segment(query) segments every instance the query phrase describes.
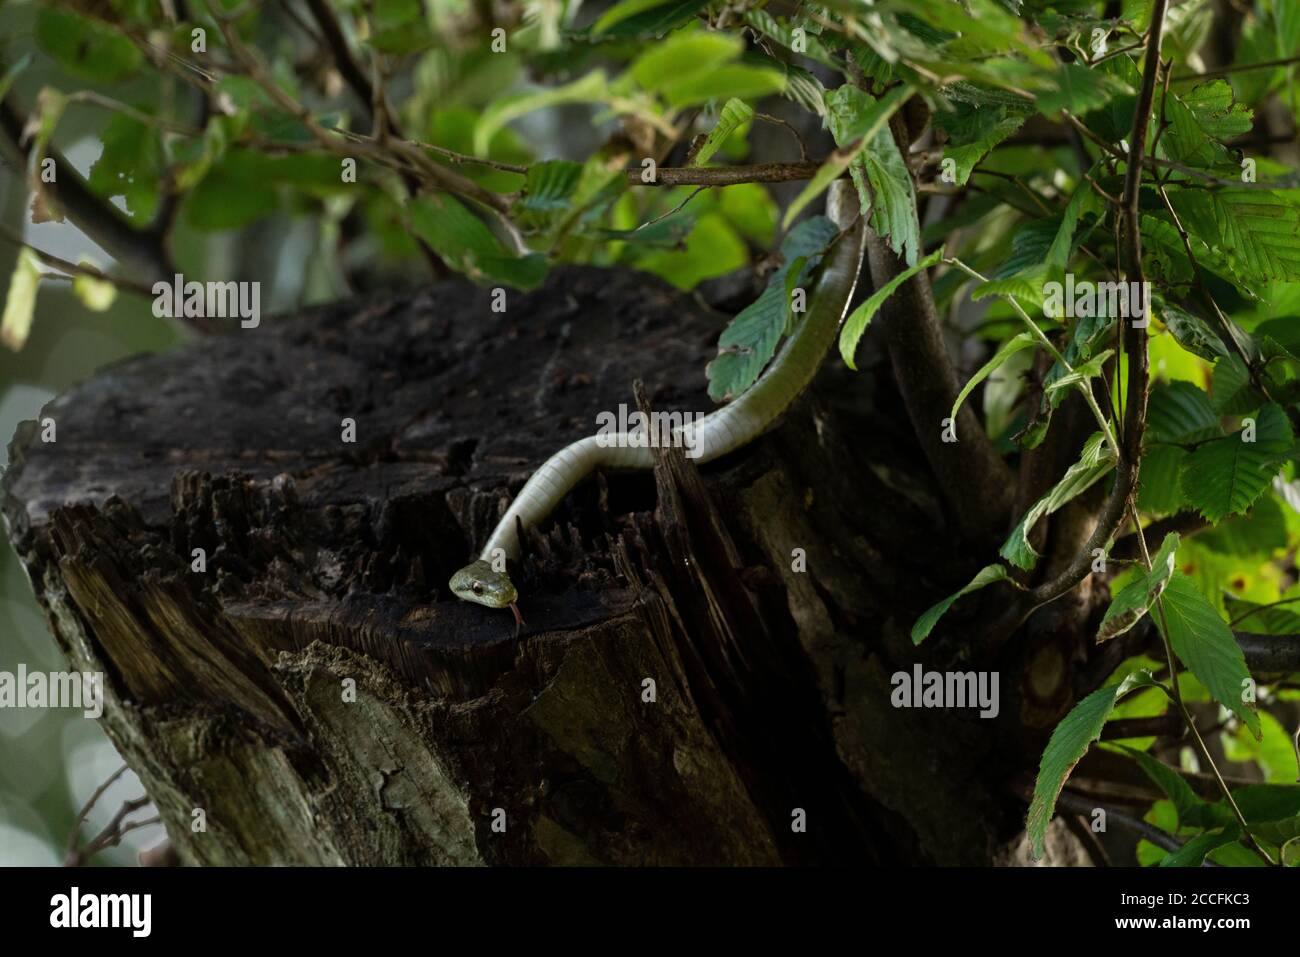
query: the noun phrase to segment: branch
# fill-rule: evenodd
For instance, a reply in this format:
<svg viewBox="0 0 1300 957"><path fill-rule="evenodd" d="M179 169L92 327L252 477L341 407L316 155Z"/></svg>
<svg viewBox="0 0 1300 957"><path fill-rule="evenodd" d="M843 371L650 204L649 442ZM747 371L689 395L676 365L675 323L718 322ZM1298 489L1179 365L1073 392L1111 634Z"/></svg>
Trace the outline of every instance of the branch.
<svg viewBox="0 0 1300 957"><path fill-rule="evenodd" d="M170 277L175 272L162 230L137 228L113 205L92 192L84 179L52 146L46 146L46 156L54 160L55 181L44 186L68 218L91 239L128 269L144 272L148 282ZM27 124L27 118L18 107L12 94L0 102L0 127L24 161L30 163L33 143L23 144L23 131Z"/></svg>
<svg viewBox="0 0 1300 957"><path fill-rule="evenodd" d="M1062 791L1057 800L1058 807L1075 814L1081 814L1088 818L1098 806L1105 811L1107 823L1113 822L1143 839L1171 853L1180 850L1183 844L1171 835L1118 809L1103 806L1091 799L1084 797L1067 789ZM1202 866L1217 866L1210 861Z"/></svg>
<svg viewBox="0 0 1300 957"><path fill-rule="evenodd" d="M1135 327L1132 322L1122 325L1123 352L1128 364L1125 410L1119 442L1115 481L1092 534L1075 559L1061 573L1029 591L1021 623L1034 608L1057 598L1076 587L1090 572L1094 551L1109 544L1124 520L1127 504L1137 486L1143 435L1145 431L1149 369L1147 329ZM1160 50L1168 0L1154 0L1141 89L1138 96L1128 156L1144 158L1160 63ZM1126 163L1124 188L1119 214L1121 242L1120 263L1126 282L1143 282L1139 211L1139 193L1144 162Z"/></svg>
<svg viewBox="0 0 1300 957"><path fill-rule="evenodd" d="M1173 77L1172 82L1207 79L1226 76L1236 73L1262 69L1269 69L1293 65L1300 62L1300 56L1261 62L1235 65L1199 73L1184 73Z"/></svg>
<svg viewBox="0 0 1300 957"><path fill-rule="evenodd" d="M130 290L149 298L154 295L151 284L144 283L124 277L119 277L107 274L92 266L72 262L47 252L27 242L6 226L0 226L0 238L14 246L30 250L42 263L71 277L81 275L111 284L116 287Z"/></svg>
<svg viewBox="0 0 1300 957"><path fill-rule="evenodd" d="M1123 718L1108 721L1103 727L1100 740L1116 740L1151 736L1160 737L1180 738L1186 734L1187 730L1178 714L1171 712L1151 717Z"/></svg>
<svg viewBox="0 0 1300 957"><path fill-rule="evenodd" d="M1181 512L1153 522L1146 526L1146 532L1151 534L1153 541L1162 541L1168 533L1176 533L1184 537L1189 537L1208 528L1208 522L1196 512ZM1140 555L1136 534L1131 532L1117 539L1110 552L1110 557L1119 560L1136 560Z"/></svg>
<svg viewBox="0 0 1300 957"><path fill-rule="evenodd" d="M964 535L972 541L996 540L1004 532L1015 487L1012 474L968 404L962 406L955 425L958 442L943 442L943 421L949 417L960 386L946 347L928 276L921 272L903 283L881 306L879 321L890 356L892 369L913 428L953 516ZM873 230L868 232L869 266L874 288L881 289L908 267Z"/></svg>
<svg viewBox="0 0 1300 957"><path fill-rule="evenodd" d="M210 1L207 9L216 18L228 48L251 78L279 107L297 118L326 150L346 157L351 154L342 137L330 134L336 132L322 127L308 109L290 96L269 76L256 56L244 45L232 23L230 14L219 14ZM368 156L400 172L410 172L410 168L395 160L415 161L420 174L433 185L448 192L473 200L503 215L510 209L509 198L490 191L471 180L428 160L423 154L401 147L390 151L393 155L388 155L382 150L367 147Z"/></svg>
<svg viewBox="0 0 1300 957"><path fill-rule="evenodd" d="M367 111L371 111L374 94L369 78L353 56L337 17L327 0L306 0L309 9L322 34L340 74L362 103Z"/></svg>
<svg viewBox="0 0 1300 957"><path fill-rule="evenodd" d="M1253 673L1280 674L1292 673L1300 671L1300 634L1286 635L1263 634L1243 631L1234 631L1234 636L1242 650L1249 670Z"/></svg>
<svg viewBox="0 0 1300 957"><path fill-rule="evenodd" d="M781 182L811 179L821 167L821 162L790 162L741 165L721 167L661 167L656 169L654 182L642 181L642 169L630 169L625 172L630 185L658 186L700 185L711 186L727 186L748 183Z"/></svg>

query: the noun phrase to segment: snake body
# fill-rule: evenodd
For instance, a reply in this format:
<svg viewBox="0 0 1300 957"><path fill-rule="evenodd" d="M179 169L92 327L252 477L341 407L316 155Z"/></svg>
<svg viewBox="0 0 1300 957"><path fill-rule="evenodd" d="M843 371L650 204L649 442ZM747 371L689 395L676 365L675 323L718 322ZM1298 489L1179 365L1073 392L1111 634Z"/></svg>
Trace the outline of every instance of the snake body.
<svg viewBox="0 0 1300 957"><path fill-rule="evenodd" d="M703 464L738 449L764 432L808 386L835 338L853 292L865 249L865 226L860 220L855 224L857 197L849 183L835 182L827 199L827 214L843 231L824 255L809 297L811 304L795 330L757 381L734 401L674 433L673 440L692 450L695 462ZM463 599L496 608L512 607L518 623L522 623L515 601L517 594L505 571L503 558L518 559L520 552L518 525L533 526L548 516L570 490L596 469L651 469L654 465L654 451L644 444L644 437L622 433L612 436L587 436L561 449L536 470L513 501L482 548L479 559L457 572L450 582L453 593Z"/></svg>

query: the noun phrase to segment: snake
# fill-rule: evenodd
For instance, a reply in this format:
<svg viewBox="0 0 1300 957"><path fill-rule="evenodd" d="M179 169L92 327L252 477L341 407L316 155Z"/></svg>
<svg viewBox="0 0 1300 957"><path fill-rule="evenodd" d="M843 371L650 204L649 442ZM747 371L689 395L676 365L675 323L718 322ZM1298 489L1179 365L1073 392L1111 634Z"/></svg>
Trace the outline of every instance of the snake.
<svg viewBox="0 0 1300 957"><path fill-rule="evenodd" d="M812 381L846 314L862 264L866 242L866 226L859 214L857 196L850 182L840 180L832 183L826 199L826 214L840 230L822 256L808 296L808 310L759 377L734 400L698 420L676 428L669 438L690 448L695 464L704 464L739 449L764 433ZM547 459L530 477L492 531L477 559L453 574L448 585L457 598L494 609L510 609L514 615L517 636L524 623L518 604L518 591L507 571L506 560L519 560L521 549L519 528L541 523L574 487L596 470L650 470L655 466L655 454L643 437L621 433L614 435L590 435L568 445Z"/></svg>

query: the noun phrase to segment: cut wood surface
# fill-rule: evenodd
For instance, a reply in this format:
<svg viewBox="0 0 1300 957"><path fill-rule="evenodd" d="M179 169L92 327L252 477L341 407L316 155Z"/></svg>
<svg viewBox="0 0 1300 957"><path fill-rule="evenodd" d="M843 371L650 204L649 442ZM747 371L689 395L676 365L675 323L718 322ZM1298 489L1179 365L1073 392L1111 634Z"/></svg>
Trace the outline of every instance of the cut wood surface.
<svg viewBox="0 0 1300 957"><path fill-rule="evenodd" d="M942 508L886 372L851 374L828 360L817 384L767 437L702 470L671 449L652 474L601 475L574 491L544 527L529 533L517 578L527 625L516 640L510 615L452 599L445 582L474 552L530 472L565 443L595 430L597 412L637 408L632 383L643 381L646 409L709 411L703 371L725 318L698 301L640 273L563 267L534 293L510 292L505 314L491 312L491 292L458 280L385 298L319 308L111 367L47 405L58 441L45 444L35 421L19 427L1 489L8 533L72 665L106 673L106 730L157 804L180 861L190 864L556 864L985 863L1014 856L1023 808L1000 782L1032 766L1042 738L999 750L994 723L970 715L891 708L889 674L916 661L907 633L914 615L972 571L969 557L953 554ZM1002 720L1048 729L1062 702L1024 698L1006 675ZM935 641L934 655L962 654Z"/></svg>

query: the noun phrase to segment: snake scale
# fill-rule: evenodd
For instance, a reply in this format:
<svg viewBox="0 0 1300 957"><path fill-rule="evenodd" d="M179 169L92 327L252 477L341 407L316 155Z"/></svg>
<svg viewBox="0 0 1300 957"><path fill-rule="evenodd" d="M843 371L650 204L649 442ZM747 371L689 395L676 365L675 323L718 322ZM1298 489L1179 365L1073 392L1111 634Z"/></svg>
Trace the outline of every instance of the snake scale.
<svg viewBox="0 0 1300 957"><path fill-rule="evenodd" d="M837 334L854 290L864 254L866 227L858 216L858 197L848 181L834 182L827 196L827 214L842 231L822 258L810 294L808 311L777 355L753 385L733 401L683 429L693 434L672 436L693 449L695 462L703 464L742 447L763 433L809 385ZM448 584L458 598L492 608L513 610L517 627L524 624L517 604L518 592L505 569L505 560L520 557L519 525L530 527L545 519L572 488L597 469L653 469L654 450L624 435L602 436L590 435L556 452L531 476L497 524L476 560L455 573Z"/></svg>

